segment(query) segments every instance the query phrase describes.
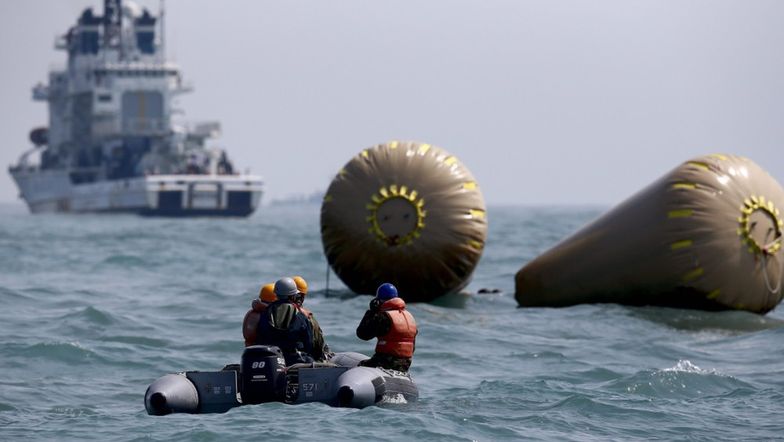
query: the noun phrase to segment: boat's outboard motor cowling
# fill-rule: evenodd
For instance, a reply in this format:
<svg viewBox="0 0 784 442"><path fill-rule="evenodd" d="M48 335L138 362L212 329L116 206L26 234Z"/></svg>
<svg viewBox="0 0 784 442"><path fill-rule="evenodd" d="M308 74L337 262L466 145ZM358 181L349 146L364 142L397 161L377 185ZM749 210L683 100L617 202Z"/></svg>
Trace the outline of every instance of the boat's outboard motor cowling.
<svg viewBox="0 0 784 442"><path fill-rule="evenodd" d="M255 404L282 400L285 392L285 360L280 349L276 346L256 345L246 348L242 355L240 369L242 403L247 404Z"/></svg>

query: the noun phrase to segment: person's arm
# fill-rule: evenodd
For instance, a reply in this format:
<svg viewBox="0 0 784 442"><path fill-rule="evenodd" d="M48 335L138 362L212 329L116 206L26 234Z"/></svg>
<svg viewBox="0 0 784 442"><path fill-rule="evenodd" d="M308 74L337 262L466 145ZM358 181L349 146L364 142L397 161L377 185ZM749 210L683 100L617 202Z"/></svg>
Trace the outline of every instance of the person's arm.
<svg viewBox="0 0 784 442"><path fill-rule="evenodd" d="M363 340L369 340L379 336L385 335L389 330L391 326L391 321L388 316L384 312L378 311L377 306L374 306L371 300L371 307L365 314L356 330L357 337Z"/></svg>
<svg viewBox="0 0 784 442"><path fill-rule="evenodd" d="M314 316L311 315L309 318L313 331L313 358L318 361L325 360L325 342L321 328Z"/></svg>
<svg viewBox="0 0 784 442"><path fill-rule="evenodd" d="M357 337L361 339L366 341L371 339L375 337L374 328L372 324L375 313L368 309L365 313L356 330Z"/></svg>

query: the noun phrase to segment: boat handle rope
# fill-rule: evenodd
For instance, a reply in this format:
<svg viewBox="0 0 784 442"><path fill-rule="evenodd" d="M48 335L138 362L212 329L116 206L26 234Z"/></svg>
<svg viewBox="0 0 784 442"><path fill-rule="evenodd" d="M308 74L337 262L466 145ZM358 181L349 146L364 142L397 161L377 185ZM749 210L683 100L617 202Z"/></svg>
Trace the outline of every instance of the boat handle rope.
<svg viewBox="0 0 784 442"><path fill-rule="evenodd" d="M770 293L775 295L778 294L781 289L782 285L782 276L784 273L784 259L780 259L777 255L771 255L780 261L778 281L775 288L771 286L770 279L768 273L768 256L764 254L762 258L764 281L765 279L766 287Z"/></svg>

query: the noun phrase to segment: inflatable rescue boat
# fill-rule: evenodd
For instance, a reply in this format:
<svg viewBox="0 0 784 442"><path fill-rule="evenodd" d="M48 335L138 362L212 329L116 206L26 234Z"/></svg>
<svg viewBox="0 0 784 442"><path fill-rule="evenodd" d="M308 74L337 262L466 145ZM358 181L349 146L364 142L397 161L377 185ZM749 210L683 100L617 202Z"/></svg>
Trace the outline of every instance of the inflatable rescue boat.
<svg viewBox="0 0 784 442"><path fill-rule="evenodd" d="M162 376L150 385L145 394L145 407L149 415L165 415L173 413L222 413L237 406L277 401L292 404L311 402L320 402L339 407L363 408L385 402L398 403L412 402L418 400L418 389L408 373L385 369L359 366L360 362L369 357L355 352L337 353L326 363L295 364L286 368L284 358L279 348L274 346L256 345L245 348L240 364L227 365L220 371L190 371Z"/></svg>

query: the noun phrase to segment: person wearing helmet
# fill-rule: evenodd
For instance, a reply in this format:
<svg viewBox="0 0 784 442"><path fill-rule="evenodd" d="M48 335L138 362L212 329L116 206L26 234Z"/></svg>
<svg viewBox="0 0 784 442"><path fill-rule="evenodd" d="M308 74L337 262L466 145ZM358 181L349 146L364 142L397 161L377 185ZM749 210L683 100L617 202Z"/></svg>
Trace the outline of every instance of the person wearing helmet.
<svg viewBox="0 0 784 442"><path fill-rule="evenodd" d="M361 362L360 365L374 367L378 367L406 372L410 367L415 349L415 340L417 333L416 323L413 316L406 309L406 303L399 297L396 287L388 282L379 286L368 310L365 314L356 330L356 336L363 340L378 339L374 355L369 359Z"/></svg>
<svg viewBox="0 0 784 442"><path fill-rule="evenodd" d="M313 333L314 358L318 361L323 361L327 359L330 354L329 347L325 342L322 330L318 322L311 311L303 306L305 298L308 292L308 285L302 276L293 276L292 279L294 280L300 294L297 299L296 304L300 312L302 312L309 320Z"/></svg>
<svg viewBox="0 0 784 442"><path fill-rule="evenodd" d="M281 349L287 365L314 362L314 352L313 331L309 320L298 308L296 303L301 294L297 288L295 281L291 278L281 278L274 285L274 290L277 300L268 306L259 319L255 344L274 345Z"/></svg>
<svg viewBox="0 0 784 442"><path fill-rule="evenodd" d="M277 298L274 292L274 284L270 283L262 286L258 297L253 299L251 304L251 308L246 314L243 320L243 335L246 347L251 345L255 345L258 324L262 313L266 310L269 304L275 302Z"/></svg>

